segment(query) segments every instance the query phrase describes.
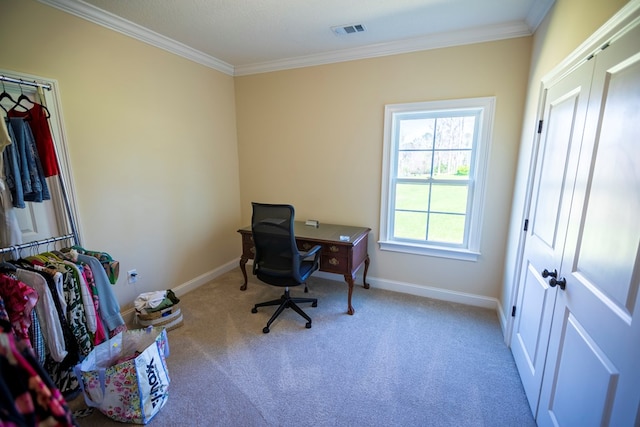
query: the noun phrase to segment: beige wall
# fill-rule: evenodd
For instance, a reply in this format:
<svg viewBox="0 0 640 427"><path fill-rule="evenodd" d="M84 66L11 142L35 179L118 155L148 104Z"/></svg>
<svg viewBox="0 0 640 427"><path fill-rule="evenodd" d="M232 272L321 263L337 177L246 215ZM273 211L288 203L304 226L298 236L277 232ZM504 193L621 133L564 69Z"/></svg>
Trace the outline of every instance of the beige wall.
<svg viewBox="0 0 640 427"><path fill-rule="evenodd" d="M527 100L514 195L505 267L504 282L500 299L505 313L510 313L517 282L517 256L525 205L527 180L530 172L529 167L532 148L535 137L535 126L542 79L575 50L600 27L626 4L627 0L556 0L556 3L536 32L534 38L530 74L527 92Z"/></svg>
<svg viewBox="0 0 640 427"><path fill-rule="evenodd" d="M140 292L174 287L207 274L236 259L240 248L236 228L249 222L251 200L294 203L299 218L372 227L369 246L372 262L369 274L373 285L398 283L501 299L505 310L511 297L513 240L511 236L504 280L503 275L509 218L517 218L522 204L522 173L516 182L516 167L520 151L520 171L526 171L540 78L626 2L619 0L560 0L534 38L522 38L241 77L228 76L31 0L2 0L0 23L0 68L58 80L85 247L108 251L122 261L122 271L137 267L141 279L137 285L126 285L123 275L114 289L122 305L129 305ZM379 251L378 240L384 104L478 96L496 96L497 101L480 261L465 262ZM514 214L510 215L515 180Z"/></svg>
<svg viewBox="0 0 640 427"><path fill-rule="evenodd" d="M171 288L207 273L236 258L240 249L236 230L240 225L240 208L233 77L226 75L32 0L2 0L0 10L0 68L58 80L81 224L85 248L107 251L122 262L120 280L114 288L121 305L128 306L140 292ZM126 284L126 270L137 268L140 280L134 285Z"/></svg>
<svg viewBox="0 0 640 427"><path fill-rule="evenodd" d="M387 286L397 283L420 287L433 287L492 298L499 297L506 236L520 134L529 63L531 38L514 39L255 75L236 78L236 95L242 212L243 222L249 224L252 201L293 203L298 219L314 218L321 222L366 226L372 229L369 244L371 263L369 274L373 286L382 283ZM497 100L492 144L489 161L489 177L482 237L481 256L478 262L460 261L382 251L378 249L384 104L483 96L495 96Z"/></svg>

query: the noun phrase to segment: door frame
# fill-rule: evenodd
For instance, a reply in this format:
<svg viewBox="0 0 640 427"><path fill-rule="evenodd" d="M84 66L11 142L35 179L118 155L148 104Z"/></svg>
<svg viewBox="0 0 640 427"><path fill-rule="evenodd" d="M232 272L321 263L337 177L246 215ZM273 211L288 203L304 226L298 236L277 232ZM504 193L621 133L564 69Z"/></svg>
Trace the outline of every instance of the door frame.
<svg viewBox="0 0 640 427"><path fill-rule="evenodd" d="M0 69L0 74L14 79L50 85L50 90L43 88L46 103L51 115L49 122L54 143L59 166L61 182L58 183L64 187L68 204L68 211L65 205L64 195L59 185L51 187L52 204L55 214L55 219L59 230L68 230L63 234L72 233L71 219L74 225L77 240L76 244L82 243L82 234L79 219L76 194L72 171L62 110L59 87L57 80L30 74Z"/></svg>
<svg viewBox="0 0 640 427"><path fill-rule="evenodd" d="M636 20L640 20L640 0L631 0L562 61L541 78L536 113L536 124L542 121L547 90L581 64L586 58L602 49L604 45L612 39L625 32L627 28L633 25ZM538 126L536 125L531 149L529 153L529 171L527 175L524 204L518 227L519 231L516 250L517 254L511 273L513 289L509 303L506 307L516 307L522 284L519 272L521 271L524 253L526 234L523 230L523 225L529 217L535 173L537 168L536 164L540 141L540 135L537 131ZM511 342L515 317L507 314L506 325L504 332L504 341L507 346L511 347Z"/></svg>

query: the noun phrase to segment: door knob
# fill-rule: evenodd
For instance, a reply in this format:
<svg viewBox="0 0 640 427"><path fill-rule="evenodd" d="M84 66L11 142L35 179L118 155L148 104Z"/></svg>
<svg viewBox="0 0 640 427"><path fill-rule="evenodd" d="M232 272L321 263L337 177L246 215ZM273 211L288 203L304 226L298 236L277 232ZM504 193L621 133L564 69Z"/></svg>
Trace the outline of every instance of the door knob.
<svg viewBox="0 0 640 427"><path fill-rule="evenodd" d="M551 277L553 278L557 278L557 271L555 268L553 272L550 272L546 269L544 269L544 270L541 274L543 278Z"/></svg>
<svg viewBox="0 0 640 427"><path fill-rule="evenodd" d="M566 279L564 278L557 279L554 277L549 280L549 285L552 287L559 286L561 290L565 290L566 286Z"/></svg>

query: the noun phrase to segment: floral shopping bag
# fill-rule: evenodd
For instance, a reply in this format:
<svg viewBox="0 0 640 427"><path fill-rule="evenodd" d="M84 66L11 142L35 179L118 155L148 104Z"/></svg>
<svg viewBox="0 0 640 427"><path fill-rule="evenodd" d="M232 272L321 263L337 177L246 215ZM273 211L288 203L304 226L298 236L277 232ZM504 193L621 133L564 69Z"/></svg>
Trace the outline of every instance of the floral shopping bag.
<svg viewBox="0 0 640 427"><path fill-rule="evenodd" d="M168 397L168 388L170 380L165 359L169 354L169 349L166 329L151 328L124 331L94 348L91 352L75 369L87 405L97 408L108 417L119 422L146 424L155 416L164 405Z"/></svg>

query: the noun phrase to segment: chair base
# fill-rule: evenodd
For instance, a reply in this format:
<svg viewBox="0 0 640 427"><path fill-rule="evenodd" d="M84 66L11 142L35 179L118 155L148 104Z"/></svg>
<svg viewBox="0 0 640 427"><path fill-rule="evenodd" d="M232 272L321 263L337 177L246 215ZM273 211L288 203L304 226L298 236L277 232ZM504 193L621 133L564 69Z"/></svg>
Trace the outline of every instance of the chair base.
<svg viewBox="0 0 640 427"><path fill-rule="evenodd" d="M311 328L312 319L296 304L303 303L311 303L313 307L317 307L317 299L313 298L291 298L288 286L285 290L283 295L278 299L256 304L252 309L252 313L257 313L257 308L260 307L273 306L278 305L278 308L268 321L266 326L263 330L263 333L269 333L270 329L269 328L272 323L286 308L290 308L297 312L301 316L307 320L305 327L307 328Z"/></svg>

